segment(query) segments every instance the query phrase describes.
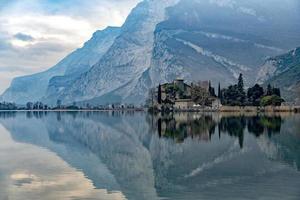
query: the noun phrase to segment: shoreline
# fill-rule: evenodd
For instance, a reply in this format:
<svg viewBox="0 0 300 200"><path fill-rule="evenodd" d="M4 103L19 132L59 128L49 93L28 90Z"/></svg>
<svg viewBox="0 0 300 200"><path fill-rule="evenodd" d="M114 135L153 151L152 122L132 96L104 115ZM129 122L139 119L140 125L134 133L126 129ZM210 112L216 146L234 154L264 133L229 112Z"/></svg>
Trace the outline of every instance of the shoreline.
<svg viewBox="0 0 300 200"><path fill-rule="evenodd" d="M131 111L136 112L143 112L146 110L142 109L117 109L97 110L84 109L80 110L68 110L61 109L57 110L0 110L0 112L109 112L111 111L116 112L114 111L125 112Z"/></svg>
<svg viewBox="0 0 300 200"><path fill-rule="evenodd" d="M300 113L300 106L285 106L275 107L271 106L267 107L261 107L247 106L243 107L233 106L224 106L218 109L209 108L195 109L177 109L172 111L168 111L168 113L199 113L203 112L210 113ZM46 110L0 110L0 112L149 112L149 110L148 109L140 108L139 109L135 108L136 109L83 109L77 110L73 109L67 110L68 109ZM164 111L157 111L157 113L164 113Z"/></svg>
<svg viewBox="0 0 300 200"><path fill-rule="evenodd" d="M269 106L265 107L247 106L242 107L238 106L223 106L219 108L196 108L180 109L176 109L166 112L175 112L173 113L182 112L191 112L189 113L196 112L206 112L225 113L230 113L228 112L237 113L300 113L300 106ZM166 111L158 110L155 112L164 112Z"/></svg>

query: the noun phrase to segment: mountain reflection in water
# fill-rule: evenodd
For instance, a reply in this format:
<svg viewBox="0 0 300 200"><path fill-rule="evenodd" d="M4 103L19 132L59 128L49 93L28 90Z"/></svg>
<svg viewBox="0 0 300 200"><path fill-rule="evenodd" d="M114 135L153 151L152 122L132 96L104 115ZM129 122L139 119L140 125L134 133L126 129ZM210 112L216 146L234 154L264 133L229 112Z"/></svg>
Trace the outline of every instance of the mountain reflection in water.
<svg viewBox="0 0 300 200"><path fill-rule="evenodd" d="M140 112L0 112L0 123L8 132L11 138L8 146L4 139L0 143L2 153L0 157L0 199L10 197L14 194L13 199L38 199L41 194L38 185L43 187L43 199L163 199L272 199L300 199L299 187L300 181L299 169L300 165L300 116L287 114L281 115L238 115L211 113L204 114L190 113L180 113L172 115L150 115ZM55 187L46 184L52 177L56 177L58 184L66 183L66 177L75 184L67 184L63 187ZM17 184L11 179L23 177L27 174L21 185L19 178ZM44 160L42 165L38 165L40 157L49 157L53 158ZM19 153L15 150L18 145L23 145ZM0 136L5 135L5 131L0 128Z"/></svg>

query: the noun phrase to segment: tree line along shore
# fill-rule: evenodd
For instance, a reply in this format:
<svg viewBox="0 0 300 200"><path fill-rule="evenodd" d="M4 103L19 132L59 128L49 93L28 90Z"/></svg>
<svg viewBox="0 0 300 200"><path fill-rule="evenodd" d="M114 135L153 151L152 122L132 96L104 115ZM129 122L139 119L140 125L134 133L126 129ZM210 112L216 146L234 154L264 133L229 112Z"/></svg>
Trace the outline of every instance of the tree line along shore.
<svg viewBox="0 0 300 200"><path fill-rule="evenodd" d="M243 75L240 74L237 83L221 89L221 85L219 82L217 95L214 87L212 87L210 81L200 81L188 84L182 79L177 79L170 83L159 84L156 88L151 89L146 104L150 112L196 112L200 111L229 112L299 112L300 106L291 105L282 98L280 89L269 85L265 88L258 84L256 84L252 87L245 89Z"/></svg>

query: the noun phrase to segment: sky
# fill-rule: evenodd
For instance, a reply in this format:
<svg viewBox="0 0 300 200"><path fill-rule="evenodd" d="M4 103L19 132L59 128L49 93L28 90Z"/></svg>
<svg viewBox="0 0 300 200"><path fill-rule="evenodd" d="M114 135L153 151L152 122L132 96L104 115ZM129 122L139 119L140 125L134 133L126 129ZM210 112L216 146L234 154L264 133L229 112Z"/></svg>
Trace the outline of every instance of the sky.
<svg viewBox="0 0 300 200"><path fill-rule="evenodd" d="M141 0L0 0L0 94L9 86L11 81L14 77L31 74L45 70L53 66L57 63L65 56L77 48L81 47L85 41L89 39L96 30L101 30L108 26L121 26L132 9Z"/></svg>

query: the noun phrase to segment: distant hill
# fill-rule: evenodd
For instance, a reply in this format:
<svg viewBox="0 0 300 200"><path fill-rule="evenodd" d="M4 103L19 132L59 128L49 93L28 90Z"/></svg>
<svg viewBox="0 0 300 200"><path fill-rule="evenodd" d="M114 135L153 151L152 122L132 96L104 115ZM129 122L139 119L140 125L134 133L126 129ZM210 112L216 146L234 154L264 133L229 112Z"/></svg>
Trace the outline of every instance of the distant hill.
<svg viewBox="0 0 300 200"><path fill-rule="evenodd" d="M91 39L84 44L83 47L76 50L64 58L57 64L48 70L38 73L31 75L20 77L15 78L12 82L10 86L0 97L3 101L15 102L19 104L24 104L30 101L39 101L48 97L48 98L54 94L56 96L63 88L67 86L69 81L74 79L90 69L102 56L112 44L114 40L119 34L119 27L109 27L104 30L100 31L96 31ZM55 96L55 102L57 99Z"/></svg>

